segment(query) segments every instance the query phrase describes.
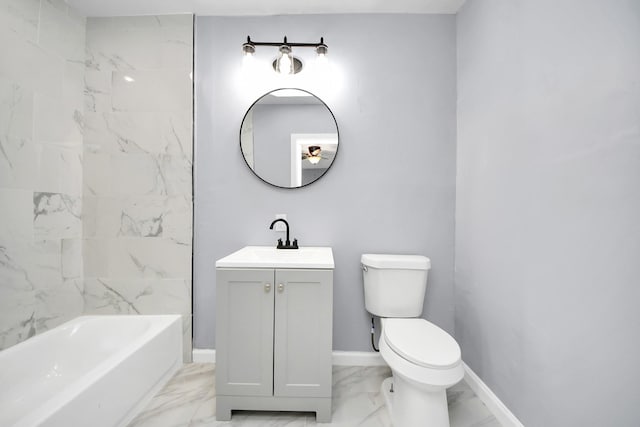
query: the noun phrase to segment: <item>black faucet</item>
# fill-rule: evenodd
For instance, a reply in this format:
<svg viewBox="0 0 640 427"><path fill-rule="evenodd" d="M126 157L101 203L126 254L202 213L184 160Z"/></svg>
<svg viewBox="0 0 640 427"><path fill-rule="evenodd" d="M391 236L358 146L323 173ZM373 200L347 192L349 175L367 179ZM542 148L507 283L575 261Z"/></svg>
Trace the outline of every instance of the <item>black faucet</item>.
<svg viewBox="0 0 640 427"><path fill-rule="evenodd" d="M274 220L271 224L269 228L272 229L277 222L283 222L286 227L286 240L284 244L283 244L281 237L278 241L276 248L279 249L298 249L298 244L297 239L294 238L293 243L290 242L289 237L289 223L284 219L281 218Z"/></svg>

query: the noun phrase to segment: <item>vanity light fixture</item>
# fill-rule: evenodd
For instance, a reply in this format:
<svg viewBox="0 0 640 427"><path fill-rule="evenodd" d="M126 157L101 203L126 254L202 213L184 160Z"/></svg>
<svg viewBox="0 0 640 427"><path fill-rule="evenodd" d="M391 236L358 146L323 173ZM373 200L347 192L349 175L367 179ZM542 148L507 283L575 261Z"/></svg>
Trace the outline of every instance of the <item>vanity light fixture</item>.
<svg viewBox="0 0 640 427"><path fill-rule="evenodd" d="M251 57L255 54L256 46L269 46L278 47L280 54L278 58L273 61L272 65L275 71L281 74L295 74L301 71L303 66L301 60L292 55L292 47L309 47L314 48L320 60L326 60L326 56L328 52L328 47L321 36L319 43L300 43L288 42L285 35L283 42L258 42L252 41L248 35L247 40L242 46L243 55L246 57Z"/></svg>

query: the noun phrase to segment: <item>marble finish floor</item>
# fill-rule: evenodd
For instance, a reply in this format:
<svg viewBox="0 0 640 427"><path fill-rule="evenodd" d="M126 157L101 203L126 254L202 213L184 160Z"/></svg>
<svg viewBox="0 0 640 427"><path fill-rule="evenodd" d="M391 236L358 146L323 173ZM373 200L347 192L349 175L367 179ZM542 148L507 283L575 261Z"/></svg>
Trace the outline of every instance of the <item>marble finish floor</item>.
<svg viewBox="0 0 640 427"><path fill-rule="evenodd" d="M215 364L193 364L184 366L150 402L146 408L130 423L128 427L217 427L221 426L260 427L264 426L275 427L331 426L350 427L391 427L391 422L380 389L383 379L391 375L388 367L369 367L333 366L333 419L331 424L315 423L315 413L234 411L231 421L219 422L215 420L215 393L214 384ZM468 386L463 381L447 390L451 427L500 427L501 425Z"/></svg>

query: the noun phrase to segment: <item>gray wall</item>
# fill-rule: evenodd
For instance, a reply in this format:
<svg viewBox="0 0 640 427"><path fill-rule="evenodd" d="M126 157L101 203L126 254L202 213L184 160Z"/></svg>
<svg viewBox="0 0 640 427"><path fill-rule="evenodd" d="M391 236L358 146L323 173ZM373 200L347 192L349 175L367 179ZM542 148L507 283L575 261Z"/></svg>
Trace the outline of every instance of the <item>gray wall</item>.
<svg viewBox="0 0 640 427"><path fill-rule="evenodd" d="M640 355L639 332L640 220L640 3L636 1L485 1L469 1L458 16L458 157L456 227L456 301L455 336L463 348L463 358L526 426L636 426L640 424L640 370L637 365Z"/></svg>
<svg viewBox="0 0 640 427"><path fill-rule="evenodd" d="M246 245L274 245L278 235L267 228L276 213L287 213L293 232L302 245L327 245L333 247L336 266L334 280L334 350L369 350L369 319L364 307L359 258L363 252L420 253L433 259L424 315L447 330L453 333L453 250L455 157L455 17L427 15L316 15L263 17L199 17L196 22L196 110L194 293L195 348L215 348L215 260ZM262 182L248 169L240 153L238 137L241 120L254 99L279 86L307 89L325 101L336 116L341 136L339 153L330 171L322 179L306 187L294 190L277 189ZM240 46L249 34L256 41L281 40L285 34L292 41L316 41L323 35L330 50L331 78L309 79L302 73L287 80L276 81L271 70L249 79L241 69ZM257 53L265 52L275 58L276 49L259 48Z"/></svg>

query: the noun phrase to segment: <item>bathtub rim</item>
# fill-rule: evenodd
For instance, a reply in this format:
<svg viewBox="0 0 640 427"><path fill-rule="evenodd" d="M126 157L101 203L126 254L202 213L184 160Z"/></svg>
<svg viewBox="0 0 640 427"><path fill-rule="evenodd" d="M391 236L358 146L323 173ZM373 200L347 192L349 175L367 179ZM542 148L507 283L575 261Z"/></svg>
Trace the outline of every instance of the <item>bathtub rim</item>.
<svg viewBox="0 0 640 427"><path fill-rule="evenodd" d="M119 314L117 315L87 315L79 316L1 352L0 355L9 350L15 349L13 352L23 351L27 348L37 345L40 337L53 335L60 332L57 328L71 327L84 322L95 319L106 320L116 318L131 320L150 320L150 326L134 339L126 345L118 349L78 378L66 385L66 387L58 393L42 400L37 408L15 420L17 426L23 426L39 425L53 415L61 407L91 387L94 383L103 378L116 366L163 331L169 329L178 322L177 329L182 335L182 315L178 314L158 315L143 315ZM178 348L170 350L175 352L175 357L170 367L163 372L161 377L156 383L151 385L150 392L157 392L161 384L169 378L182 363L182 341L180 340ZM138 409L143 402L138 402L129 413L135 415L134 409ZM6 354L11 356L12 352ZM149 400L153 396L148 396Z"/></svg>

